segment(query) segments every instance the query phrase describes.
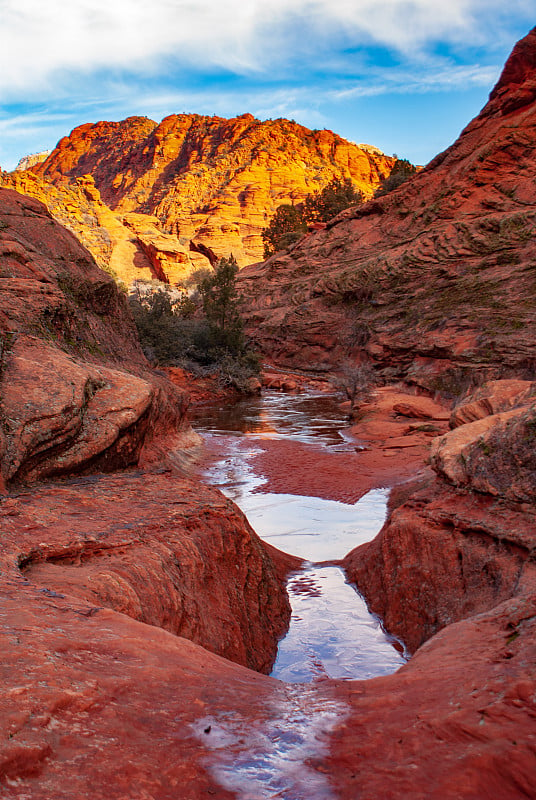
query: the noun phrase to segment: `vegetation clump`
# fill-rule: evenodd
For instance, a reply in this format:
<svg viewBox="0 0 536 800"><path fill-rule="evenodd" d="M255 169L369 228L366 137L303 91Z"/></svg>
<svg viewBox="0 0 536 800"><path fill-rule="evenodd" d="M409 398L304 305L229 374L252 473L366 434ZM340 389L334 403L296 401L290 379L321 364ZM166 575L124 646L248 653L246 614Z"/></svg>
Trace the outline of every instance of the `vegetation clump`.
<svg viewBox="0 0 536 800"><path fill-rule="evenodd" d="M307 224L304 219L302 207L289 204L284 204L277 207L276 211L269 225L261 233L264 245L264 257L267 258L276 252L286 249L303 235L307 230Z"/></svg>
<svg viewBox="0 0 536 800"><path fill-rule="evenodd" d="M345 394L351 405L351 416L355 419L359 417L361 406L369 402L372 398L376 382L376 378L373 367L368 363L354 363L349 361L342 364L336 385Z"/></svg>
<svg viewBox="0 0 536 800"><path fill-rule="evenodd" d="M375 197L379 197L389 193L396 189L417 172L417 167L406 159L400 159L395 155L395 162L389 176L382 181L380 186L375 193Z"/></svg>
<svg viewBox="0 0 536 800"><path fill-rule="evenodd" d="M309 225L316 222L326 222L345 209L363 202L363 197L360 191L356 189L349 178L342 179L336 177L320 191L309 195L303 203L298 205L284 204L278 207L269 225L262 231L262 237L264 244L264 255L266 259L279 250L287 249L307 231Z"/></svg>
<svg viewBox="0 0 536 800"><path fill-rule="evenodd" d="M239 308L241 299L236 288L236 275L238 271L236 260L232 257L220 260L214 271L203 271L197 278L197 286L190 295L186 291L178 292L163 284L152 286L142 292L139 287L130 297L130 305L144 352L150 361L159 366L180 366L192 372L218 372L221 384L234 387L241 391L247 391L260 370L259 357L251 350L245 337Z"/></svg>

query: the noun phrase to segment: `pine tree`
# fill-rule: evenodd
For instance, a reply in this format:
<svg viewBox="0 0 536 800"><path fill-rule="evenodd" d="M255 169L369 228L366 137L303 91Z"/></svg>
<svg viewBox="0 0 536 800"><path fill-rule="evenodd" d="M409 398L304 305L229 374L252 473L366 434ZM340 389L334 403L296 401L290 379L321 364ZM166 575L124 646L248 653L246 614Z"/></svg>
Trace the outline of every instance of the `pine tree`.
<svg viewBox="0 0 536 800"><path fill-rule="evenodd" d="M244 343L243 324L239 309L240 299L236 287L236 277L238 270L238 265L233 255L228 258L222 258L213 273L203 279L199 285L199 290L202 300L204 314L209 324L212 343L217 348L221 348L233 354L238 354L244 349Z"/></svg>

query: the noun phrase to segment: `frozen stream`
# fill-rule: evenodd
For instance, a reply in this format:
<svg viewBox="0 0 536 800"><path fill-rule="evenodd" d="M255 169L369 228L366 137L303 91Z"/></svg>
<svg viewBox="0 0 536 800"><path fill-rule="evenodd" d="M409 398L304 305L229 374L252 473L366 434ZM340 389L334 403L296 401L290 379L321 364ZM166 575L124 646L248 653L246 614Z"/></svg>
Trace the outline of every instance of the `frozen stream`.
<svg viewBox="0 0 536 800"><path fill-rule="evenodd" d="M288 682L305 683L319 677L365 679L392 673L405 662L401 645L383 631L380 621L369 612L362 598L345 580L342 570L337 565L321 563L337 561L358 545L372 539L381 528L386 512L387 491L379 489L370 492L353 505L312 497L263 492L263 475L255 473L252 458L258 450L260 439L293 439L339 453L341 458L355 447L344 435L345 418L332 398L324 396L274 394L222 409L203 409L194 424L205 437L225 437L225 456L206 467L204 478L218 487L243 510L252 526L263 539L284 551L303 558L308 562L303 570L290 576L288 587L292 608L291 624L287 636L281 641L272 676Z"/></svg>

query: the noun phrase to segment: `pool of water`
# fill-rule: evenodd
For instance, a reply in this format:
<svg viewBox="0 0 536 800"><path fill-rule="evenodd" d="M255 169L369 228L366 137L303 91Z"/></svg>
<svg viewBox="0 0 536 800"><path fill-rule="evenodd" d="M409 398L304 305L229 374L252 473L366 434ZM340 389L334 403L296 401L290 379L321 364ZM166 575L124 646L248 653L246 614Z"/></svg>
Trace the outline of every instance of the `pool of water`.
<svg viewBox="0 0 536 800"><path fill-rule="evenodd" d="M301 571L289 576L288 587L292 608L291 624L286 637L281 641L272 676L288 682L303 683L324 677L344 679L364 679L392 673L405 662L403 646L383 630L380 620L369 612L363 599L346 581L342 571L335 563L355 547L374 538L383 524L386 514L387 490L375 489L352 505L315 497L263 492L264 478L255 472L253 456L258 452L258 440L269 438L273 440L293 439L313 447L329 448L341 458L356 448L346 430L348 423L333 397L322 395L294 396L274 393L223 409L211 408L198 413L195 426L208 440L225 441L224 455L205 465L203 478L219 488L240 507L259 536L279 549L305 559L306 563Z"/></svg>

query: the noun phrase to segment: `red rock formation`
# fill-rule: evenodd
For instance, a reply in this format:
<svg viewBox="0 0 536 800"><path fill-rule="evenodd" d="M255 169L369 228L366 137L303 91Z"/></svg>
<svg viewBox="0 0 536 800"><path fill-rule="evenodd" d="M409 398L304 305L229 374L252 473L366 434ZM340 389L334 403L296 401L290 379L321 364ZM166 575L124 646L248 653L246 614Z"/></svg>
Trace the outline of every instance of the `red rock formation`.
<svg viewBox="0 0 536 800"><path fill-rule="evenodd" d="M90 173L107 204L116 211L133 211L155 215L169 233L176 234L185 246L190 241L214 251L218 258L233 254L241 266L262 258L263 246L260 234L280 203L302 201L307 194L319 190L334 177L349 177L368 198L387 174L395 161L376 150L352 144L328 130L312 131L285 119L261 122L248 113L233 119L181 114L168 117L158 124L144 117L134 117L118 122L104 122L82 125L60 141L45 163L33 168L38 174L55 183ZM203 258L195 263L199 266L207 265Z"/></svg>
<svg viewBox="0 0 536 800"><path fill-rule="evenodd" d="M487 486L469 449L464 483L435 455L431 462L451 483L439 478L429 480L394 512L376 539L350 553L344 561L348 575L366 597L370 607L383 618L387 628L402 637L414 655L407 666L389 678L348 687L346 695L353 710L333 742L333 760L342 798L351 798L357 786L361 798L388 797L442 798L532 797L536 769L534 738L536 671L536 571L534 564L536 518L535 496L536 468L523 463L526 452L534 453L534 434L527 411L515 410L463 425L439 440L440 453L448 442L452 460L467 452L460 439L465 428L469 440L475 427L485 422L499 440L502 458L488 451ZM511 414L512 422L504 425L503 418Z"/></svg>
<svg viewBox="0 0 536 800"><path fill-rule="evenodd" d="M533 563L527 560L521 572L521 580L514 597L443 629L419 649L408 664L393 676L366 682L349 682L339 688L339 696L349 703L351 711L332 738L331 758L321 766L334 776L335 792L343 800L388 798L392 800L482 800L493 797L509 800L533 797L536 772L534 740L536 672L536 576ZM443 580L450 582L450 572Z"/></svg>
<svg viewBox="0 0 536 800"><path fill-rule="evenodd" d="M1 356L0 373L2 433L0 452L1 473L5 482L25 480L89 469L111 469L154 458L163 448L172 449L179 444L186 406L185 396L152 373L141 352L125 299L110 276L102 272L74 236L56 223L41 203L3 188L0 192L0 330Z"/></svg>
<svg viewBox="0 0 536 800"><path fill-rule="evenodd" d="M520 576L530 558L534 547L533 534L536 518L534 510L513 509L507 502L469 493L446 486L436 479L396 510L380 535L372 542L352 551L345 561L348 574L366 597L372 609L384 619L387 629L401 637L412 652L441 629L452 623L494 608L517 593Z"/></svg>
<svg viewBox="0 0 536 800"><path fill-rule="evenodd" d="M237 797L220 765L225 758L235 771L242 757L244 791L251 795L250 776L278 770L288 747L298 741L286 777L278 775L272 791L285 793L293 772L328 782L340 799L479 800L490 797L512 800L533 797L536 772L536 571L534 565L534 413L531 407L486 420L487 490L481 481L481 462L469 447L465 489L437 478L396 510L378 538L346 558L347 569L388 624L414 648L423 642L410 662L395 675L368 681L321 681L310 687L289 687L227 661L151 623L163 624L176 631L193 623L199 639L246 660L264 656L265 630L278 606L275 574L259 543L221 495L164 475L93 476L4 498L0 506L3 541L0 577L0 645L2 653L0 780L4 800L70 800L144 797L164 800ZM15 421L42 397L41 409L73 369L72 401L55 410L49 430L67 429L80 396L78 369L87 370L85 422L94 428L74 448L99 435L106 418L119 429L125 392L133 410L143 407L144 388L134 380L128 393L126 364L141 382L151 383L118 295L71 236L57 226L38 203L3 190L0 228L3 272L1 390L6 390L5 369L25 380L22 363L35 346L49 361L52 381L36 387L27 379ZM1 447L4 469L25 446L41 459L42 428L30 420L19 426L16 438L3 419ZM526 80L512 92L512 81L526 78L526 41L502 79L509 91L495 96L494 125L515 95L515 115L530 93ZM327 737L327 717L340 715L329 753L303 750L300 726L310 721L316 747ZM104 397L100 409L89 410L93 370L101 370L94 390L117 394L117 404ZM152 402L150 414L166 429L173 412ZM447 434L453 456L463 429L481 423L475 422ZM99 333L102 351L97 357L87 346L91 332ZM243 593L259 611L251 617L241 604ZM202 597L218 618L203 614L196 598ZM393 424L407 425L408 401ZM44 309L56 309L49 324L40 327ZM205 567L211 555L217 554L217 571ZM496 440L506 461L497 460L492 442ZM492 477L507 477L508 487Z"/></svg>
<svg viewBox="0 0 536 800"><path fill-rule="evenodd" d="M70 597L70 602L108 608L194 641L211 651L256 670L268 671L274 661L278 637L285 631L290 612L287 599L263 546L238 509L215 490L169 475L132 474L70 481L15 494L1 505L4 558L20 565L23 575L34 585Z"/></svg>
<svg viewBox="0 0 536 800"><path fill-rule="evenodd" d="M477 373L482 377L532 374L535 367L536 296L533 290L533 265L536 259L536 165L533 157L536 135L536 105L534 99L536 31L532 31L515 49L488 104L454 144L398 190L354 210L343 212L323 230L309 233L286 254L277 254L264 263L246 268L240 274L240 290L247 296L244 308L250 333L268 356L283 366L330 370L345 359L371 359L388 379L397 377L456 396L467 388L467 379Z"/></svg>
<svg viewBox="0 0 536 800"><path fill-rule="evenodd" d="M470 486L478 491L501 496L513 501L534 503L536 499L535 475L536 471L536 404L486 417L475 422L459 427L433 442L431 453L431 463L436 471L456 486Z"/></svg>
<svg viewBox="0 0 536 800"><path fill-rule="evenodd" d="M536 569L528 554L534 542L534 512L452 490L450 498L433 486L397 511L383 534L384 553L397 554L392 545L417 547L422 558L408 562L408 550L388 562L400 579L388 585L386 569L378 595L408 634L432 634L439 624L449 623L420 648L410 662L395 675L368 681L320 681L312 687L289 687L224 660L179 637L126 616L123 610L143 618L176 620L179 603L199 613L188 590L196 586L196 598L216 595L219 624L234 629L234 591L228 562L199 576L186 570L212 541L214 513L225 527L225 539L216 534L217 550L255 551L234 511L229 528L229 502L213 491L201 491L201 516L189 486L169 476L150 476L140 493L139 474L124 477L88 478L15 496L1 504L2 530L7 532L0 573L0 635L4 673L0 717L7 734L0 744L0 782L5 800L76 799L137 796L141 785L149 798L198 800L205 796L236 797L222 769L222 760L239 779L242 766L243 791L252 797L251 766L259 764L259 774L285 788L297 773L311 784L324 779L338 798L441 800L531 797L536 769L534 738L536 671ZM339 716L328 752L309 751L302 745L303 727L309 726L316 748L328 737L328 717ZM254 597L265 593L264 581L249 562L248 585ZM372 589L384 563L382 557L371 559L366 576ZM211 636L216 627L214 618L200 617L201 634ZM158 602L152 590L152 581L170 588ZM287 752L296 741L301 758L289 762ZM415 521L424 540L414 534ZM282 768L295 762L295 772Z"/></svg>
<svg viewBox="0 0 536 800"><path fill-rule="evenodd" d="M39 200L45 204L52 215L59 223L70 230L90 252L99 266L113 276L118 282L130 287L135 280L150 281L154 279L167 283L182 285L195 268L190 257L188 247L180 243L176 236L164 233L155 217L136 213L117 214L104 204L91 176L85 175L70 182L64 180L57 186L40 178L32 172L24 171L11 173L0 173L0 185ZM210 254L203 253L208 259Z"/></svg>
<svg viewBox="0 0 536 800"><path fill-rule="evenodd" d="M456 406L453 410L450 419L450 426L454 428L480 419L530 403L530 398L536 394L536 383L531 381L513 380L489 381L477 390L469 393Z"/></svg>

